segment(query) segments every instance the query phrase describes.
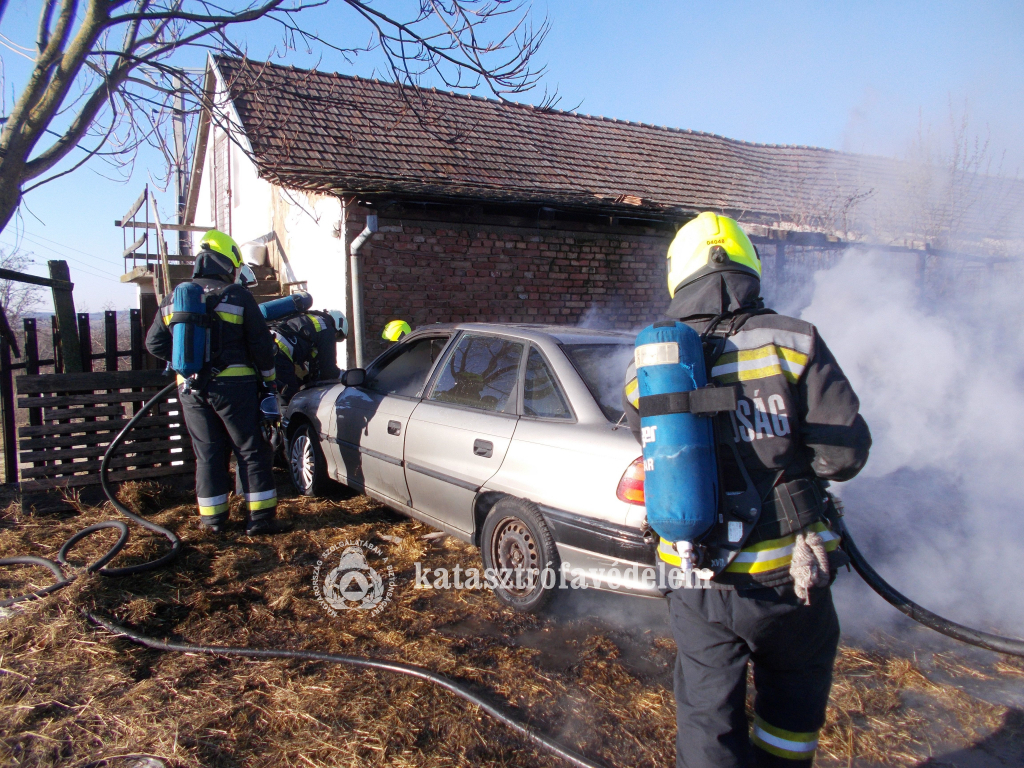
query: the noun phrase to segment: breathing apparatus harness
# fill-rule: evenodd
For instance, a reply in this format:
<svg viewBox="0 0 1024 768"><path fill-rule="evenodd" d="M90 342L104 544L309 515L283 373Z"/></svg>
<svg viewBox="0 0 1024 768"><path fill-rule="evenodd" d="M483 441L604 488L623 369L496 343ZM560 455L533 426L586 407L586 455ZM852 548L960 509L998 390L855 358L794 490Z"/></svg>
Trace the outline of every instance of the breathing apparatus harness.
<svg viewBox="0 0 1024 768"><path fill-rule="evenodd" d="M788 478L786 467L777 471L765 492L760 491L750 475L739 453L736 441L727 439L727 425L717 417L715 433L721 495L719 517L700 549L717 577L732 562L747 542L759 522L765 503L774 494L774 505L779 515L780 535L794 535L792 559L788 573L798 597L807 605L810 601L809 589L830 584L830 564L823 537L808 526L827 520L825 512L832 497L826 492L827 483L815 477ZM723 352L729 338L739 332L749 319L761 315L777 313L760 305L721 313L710 320L701 334L706 368L709 372ZM849 561L841 553L836 556L839 565Z"/></svg>

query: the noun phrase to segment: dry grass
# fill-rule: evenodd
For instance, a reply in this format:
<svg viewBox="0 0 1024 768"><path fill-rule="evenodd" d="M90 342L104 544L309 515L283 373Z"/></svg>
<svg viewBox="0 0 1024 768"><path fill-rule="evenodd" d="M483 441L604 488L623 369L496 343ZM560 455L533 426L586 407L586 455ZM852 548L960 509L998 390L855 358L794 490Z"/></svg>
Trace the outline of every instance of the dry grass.
<svg viewBox="0 0 1024 768"><path fill-rule="evenodd" d="M456 677L581 752L616 766L664 766L674 760L674 706L671 688L671 640L651 636L643 653L661 665L648 674L631 667L615 633L600 631L600 619L568 642L572 657L555 662L517 639L525 633L555 631L558 617L521 616L502 607L488 591L413 590L414 563L420 559L434 567L480 567L476 551L451 538L423 540L429 528L391 513L363 497L283 500L282 515L298 522L294 532L269 539L250 539L238 528L221 540L202 533L186 496L151 484L127 484L122 499L178 533L186 541L181 560L163 571L120 581L89 575L52 597L22 607L0 623L0 762L7 766L81 765L107 756L152 753L174 766L388 766L559 765L471 706L427 684L402 677L317 663L242 660L147 651L86 625L79 612L90 607L157 636L171 636L199 643L303 648L408 661ZM1008 710L979 702L954 688L931 684L911 662L883 652L842 649L819 763L842 766L865 760L896 765L915 764L936 750L980 741L1001 726ZM366 539L383 548L398 577L393 603L376 618L360 615L329 616L313 599L311 580L319 553L346 539ZM11 503L0 521L0 556L31 553L53 558L62 541L86 524L113 517L111 509L82 506L68 517L32 517ZM163 552L162 540L137 529L117 565ZM2 572L7 595L46 578L40 569L22 568ZM79 546L72 560L82 564L100 555L116 534L107 530ZM1024 675L1016 661L1002 661L1006 667L985 674Z"/></svg>

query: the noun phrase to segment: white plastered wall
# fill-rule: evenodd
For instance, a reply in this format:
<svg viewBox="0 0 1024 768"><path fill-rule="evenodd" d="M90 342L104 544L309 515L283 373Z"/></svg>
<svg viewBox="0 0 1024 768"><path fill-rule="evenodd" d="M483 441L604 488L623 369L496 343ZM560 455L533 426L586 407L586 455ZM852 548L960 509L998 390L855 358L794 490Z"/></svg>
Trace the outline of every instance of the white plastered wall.
<svg viewBox="0 0 1024 768"><path fill-rule="evenodd" d="M315 308L346 310L348 268L344 240L341 236L342 205L339 197L282 188L260 178L255 164L250 158L250 147L233 104L227 98L222 79L214 66L217 93L215 101L218 118L212 121L206 148L194 222L201 225L214 225L211 190L216 133L228 126L232 133L230 145L230 223L227 231L240 245L250 241L260 241L268 246L270 265L274 267L285 292L304 288L312 294ZM338 347L338 365L343 371L348 365L346 345L342 342ZM287 286L288 283L306 283L298 286Z"/></svg>
<svg viewBox="0 0 1024 768"><path fill-rule="evenodd" d="M223 81L215 67L213 68L215 79L215 118L211 121L195 215L195 224L212 225L216 223L212 204L211 187L213 183L214 154L218 136L224 137L226 128L231 134L228 163L230 170L229 184L230 196L228 221L220 226L240 244L256 240L263 242L269 240L273 233L273 185L259 177L255 163L250 158L251 149L234 106L227 97Z"/></svg>
<svg viewBox="0 0 1024 768"><path fill-rule="evenodd" d="M304 281L305 287L313 296L313 306L317 309L335 309L345 312L348 280L348 272L344 240L340 237L342 214L341 201L338 197L274 187L274 229L276 236L271 258L283 284ZM337 346L339 367L344 370L348 363L345 343L341 343Z"/></svg>

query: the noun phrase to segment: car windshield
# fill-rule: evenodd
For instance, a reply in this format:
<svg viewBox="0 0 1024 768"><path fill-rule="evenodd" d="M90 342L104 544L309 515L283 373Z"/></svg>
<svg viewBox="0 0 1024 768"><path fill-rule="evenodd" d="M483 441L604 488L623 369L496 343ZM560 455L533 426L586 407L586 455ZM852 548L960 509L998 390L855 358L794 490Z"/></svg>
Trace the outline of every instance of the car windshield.
<svg viewBox="0 0 1024 768"><path fill-rule="evenodd" d="M562 348L579 373L605 415L612 422L618 422L623 416L621 401L626 369L633 357L634 345L617 342L611 343L577 344L564 344Z"/></svg>

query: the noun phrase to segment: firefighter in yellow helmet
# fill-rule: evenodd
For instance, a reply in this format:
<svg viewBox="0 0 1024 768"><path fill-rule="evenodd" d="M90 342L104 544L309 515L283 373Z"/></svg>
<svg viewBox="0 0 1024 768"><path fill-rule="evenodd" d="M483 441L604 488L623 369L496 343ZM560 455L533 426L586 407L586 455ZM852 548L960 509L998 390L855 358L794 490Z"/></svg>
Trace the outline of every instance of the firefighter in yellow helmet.
<svg viewBox="0 0 1024 768"><path fill-rule="evenodd" d="M275 357L273 340L253 295L236 281L244 265L237 243L227 234L215 230L205 233L195 261L192 282L202 287L207 319L175 314L173 293L165 297L147 337L147 348L155 357L170 362L173 350L173 326L178 323L209 323L209 359L199 373L187 380L179 377L179 398L196 457L196 490L201 524L209 533L220 534L228 522L228 499L231 486L225 458L229 449L236 455L239 484L246 501L246 534L253 535L278 533L291 527L276 519L277 496L272 472L273 450L261 431L260 401L263 395L275 393Z"/></svg>
<svg viewBox="0 0 1024 768"><path fill-rule="evenodd" d="M749 766L811 766L824 718L840 630L829 587L845 557L825 520L828 480L845 481L856 475L867 461L871 438L852 387L814 325L767 310L760 298L761 261L749 238L733 219L705 211L679 230L668 251L669 318L682 321L703 335L709 381L737 389L737 409L714 418L724 493L757 492L762 508L746 540L738 539L734 523L714 525L692 550L678 551L676 544L662 539L658 548L676 644L677 766L689 768L737 768ZM632 430L640 442L640 403L634 364L627 371L622 404ZM730 565L703 561L704 553L730 542L742 548ZM745 712L748 664L753 664L756 693L752 733ZM713 575L710 579L678 578L687 572Z"/></svg>
<svg viewBox="0 0 1024 768"><path fill-rule="evenodd" d="M405 321L396 319L389 322L385 325L382 334L383 339L390 342L397 342L405 335L411 333L411 326Z"/></svg>

